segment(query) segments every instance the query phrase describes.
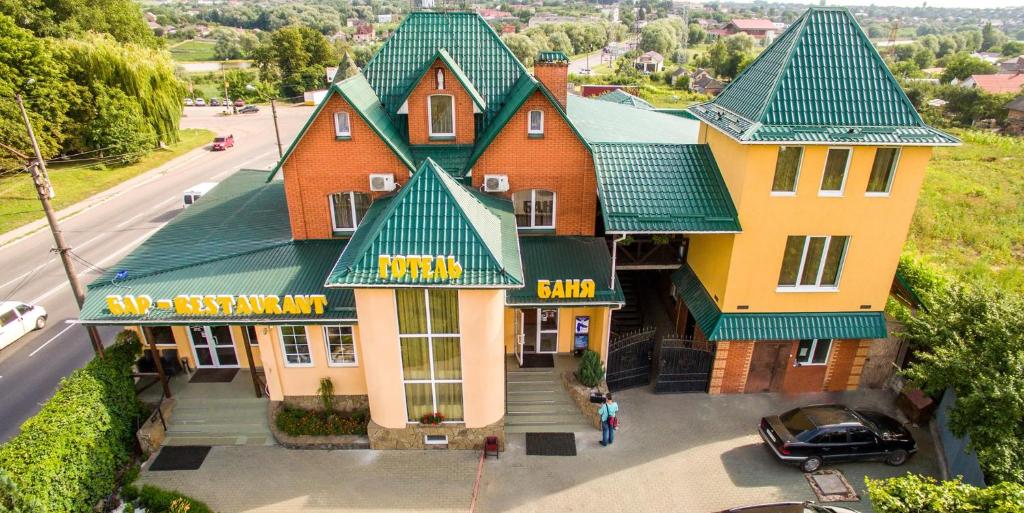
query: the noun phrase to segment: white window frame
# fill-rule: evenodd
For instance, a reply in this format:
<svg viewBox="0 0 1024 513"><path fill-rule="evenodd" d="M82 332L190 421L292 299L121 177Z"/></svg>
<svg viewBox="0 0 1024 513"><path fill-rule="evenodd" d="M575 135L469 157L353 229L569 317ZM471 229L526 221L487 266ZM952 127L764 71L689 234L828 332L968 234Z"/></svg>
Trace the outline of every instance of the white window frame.
<svg viewBox="0 0 1024 513"><path fill-rule="evenodd" d="M414 425L419 424L419 420L409 420L408 405L405 388L405 384L430 384L432 395L432 412L438 412L436 384L440 383L445 384L457 383L462 385L462 403L463 419L454 421L444 420L443 424L465 424L465 389L464 378L465 366L463 349L461 345L461 333L432 333L432 326L429 293L428 288L420 290L424 295L425 320L427 328L425 334L403 334L399 327L399 349L398 353L399 365L402 370L402 379L403 405L407 424ZM402 362L402 353L401 342L402 338L426 338L428 345L428 358L430 369L430 379L406 379L404 373L404 366ZM435 338L455 338L459 339L460 365L460 373L463 377L457 380L449 379L436 379L435 374L433 342ZM395 306L396 326L399 326L397 305L398 297L396 289L395 294ZM459 306L461 311L461 298L459 298Z"/></svg>
<svg viewBox="0 0 1024 513"><path fill-rule="evenodd" d="M800 361L799 352L799 345L802 340L808 340L806 339L797 340L798 345L794 359L795 364L799 366L827 366L829 363L831 355L831 350L834 345L834 339L811 339L811 346L807 355L807 361ZM828 341L829 346L823 363L813 363L813 357L819 344L819 342Z"/></svg>
<svg viewBox="0 0 1024 513"><path fill-rule="evenodd" d="M242 325L241 328L243 332L243 338L249 339L248 340L250 347L258 347L259 343L256 331L256 327L252 325ZM252 336L250 336L249 329L251 328L253 329Z"/></svg>
<svg viewBox="0 0 1024 513"><path fill-rule="evenodd" d="M528 135L544 135L544 111L542 110L536 109L528 111L527 122L527 131ZM540 118L540 128L536 130L532 128L532 118L534 113L539 114Z"/></svg>
<svg viewBox="0 0 1024 513"><path fill-rule="evenodd" d="M282 353L282 359L285 367L306 368L313 367L316 365L312 355L312 350L309 341L309 334L305 325L282 325L278 327L279 341ZM306 350L310 360L310 363L290 363L288 360L288 355L285 340L286 335L282 332L284 327L301 328L305 339Z"/></svg>
<svg viewBox="0 0 1024 513"><path fill-rule="evenodd" d="M804 156L805 156L806 148L802 146L794 145L783 145L779 147L776 159L776 166L775 173L777 173L778 153L781 153L783 149L786 149L791 147L800 149L800 155L797 163L797 167L792 191L778 191L770 190L770 196L789 197L794 196L797 194ZM774 179L775 175L773 173L772 184L774 184Z"/></svg>
<svg viewBox="0 0 1024 513"><path fill-rule="evenodd" d="M852 147L829 147L826 152L826 156L822 170L822 178L819 187L818 195L821 197L842 197L844 193L849 174L849 171L854 151ZM847 150L848 152L843 173L840 189L835 191L822 189L826 175L828 163L828 157L832 150L842 151L840 150Z"/></svg>
<svg viewBox="0 0 1024 513"><path fill-rule="evenodd" d="M877 157L877 151L881 149L895 149L896 153L892 165L886 185L885 191L881 192L877 192L865 191L865 197L888 197L891 195L892 187L894 180L902 154L902 149L898 147L885 146L883 147L876 148L876 159ZM870 169L869 171L868 180L870 184ZM874 159L872 162L872 170L874 166Z"/></svg>
<svg viewBox="0 0 1024 513"><path fill-rule="evenodd" d="M335 137L351 137L351 118L348 112L340 111L334 113ZM338 121L343 118L345 121L346 130L342 130L341 123Z"/></svg>
<svg viewBox="0 0 1024 513"><path fill-rule="evenodd" d="M359 226L362 219L357 216L356 207L356 203L354 200L354 194L366 194L358 191L345 191L332 193L328 195L329 201L331 225L333 232L350 233L355 231ZM353 221L353 227L338 227L335 213L336 209L335 200L336 195L349 195L350 211Z"/></svg>
<svg viewBox="0 0 1024 513"><path fill-rule="evenodd" d="M456 117L454 96L450 94L436 94L432 95L429 95L427 101L428 133L429 137L455 137L456 133ZM451 103L451 132L447 133L439 133L433 131L432 114L432 99L436 97L447 97Z"/></svg>
<svg viewBox="0 0 1024 513"><path fill-rule="evenodd" d="M529 189L517 191L513 194L529 191L531 193L530 198L531 211L530 212L530 222L529 226L518 226L518 229L525 230L554 230L557 225L557 192L552 190L533 188L535 189ZM536 226L536 216L537 212L536 205L536 195L537 191L548 192L552 193L552 202L551 225Z"/></svg>
<svg viewBox="0 0 1024 513"><path fill-rule="evenodd" d="M805 235L801 258L796 277L796 285L777 285L776 292L838 292L852 236L847 236L841 259L838 266L835 285L820 285L827 256L833 236L829 235ZM807 263L806 259L809 246L809 241L813 238L826 238L816 274L815 285L801 285L800 281Z"/></svg>
<svg viewBox="0 0 1024 513"><path fill-rule="evenodd" d="M355 340L354 331L352 326L340 325L328 325L322 327L323 340L326 353L327 362L329 367L358 367L358 353ZM348 334L351 338L352 342L352 348L353 362L336 362L333 360L330 346L329 329L348 330Z"/></svg>

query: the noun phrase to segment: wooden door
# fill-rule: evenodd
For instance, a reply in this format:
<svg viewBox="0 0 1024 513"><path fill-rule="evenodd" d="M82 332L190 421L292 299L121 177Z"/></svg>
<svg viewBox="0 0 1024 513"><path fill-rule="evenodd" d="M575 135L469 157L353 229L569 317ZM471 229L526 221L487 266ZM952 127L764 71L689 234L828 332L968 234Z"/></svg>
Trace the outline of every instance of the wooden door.
<svg viewBox="0 0 1024 513"><path fill-rule="evenodd" d="M792 341L755 341L745 392L777 392L781 390L792 346Z"/></svg>

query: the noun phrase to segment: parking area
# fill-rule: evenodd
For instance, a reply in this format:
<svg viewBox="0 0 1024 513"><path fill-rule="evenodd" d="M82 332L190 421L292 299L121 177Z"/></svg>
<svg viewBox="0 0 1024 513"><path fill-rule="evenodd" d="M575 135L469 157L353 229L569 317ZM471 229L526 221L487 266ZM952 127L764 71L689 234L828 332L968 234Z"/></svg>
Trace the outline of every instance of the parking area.
<svg viewBox="0 0 1024 513"><path fill-rule="evenodd" d="M613 447L600 448L597 430L577 434L577 457L525 456L523 435L509 435L509 448L499 460L487 459L480 484L476 512L712 512L739 505L784 500L813 500L813 494L800 470L777 462L755 433L759 417L809 403L837 402L894 413L890 396L882 392L865 392L787 396L772 394L713 396L703 394L655 395L642 388L617 394L623 423ZM205 501L222 513L241 511L469 511L478 454L462 451L293 451L277 447L215 447L201 468L195 471L143 472L142 481L182 491ZM884 478L910 472L938 475L938 468L933 443L926 429L912 428L921 450L904 467L890 467L882 463L847 463L832 467L841 470L860 495L861 503L836 503L866 513L870 512L863 477Z"/></svg>

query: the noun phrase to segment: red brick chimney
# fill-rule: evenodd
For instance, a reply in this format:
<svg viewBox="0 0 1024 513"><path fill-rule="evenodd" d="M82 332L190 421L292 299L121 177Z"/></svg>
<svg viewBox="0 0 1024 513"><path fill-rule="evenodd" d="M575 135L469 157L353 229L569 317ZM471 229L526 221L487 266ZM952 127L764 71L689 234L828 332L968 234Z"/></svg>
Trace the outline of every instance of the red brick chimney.
<svg viewBox="0 0 1024 513"><path fill-rule="evenodd" d="M568 84L567 79L569 58L562 52L541 52L535 61L534 70L534 76L539 81L549 90L561 105L563 109L566 109Z"/></svg>

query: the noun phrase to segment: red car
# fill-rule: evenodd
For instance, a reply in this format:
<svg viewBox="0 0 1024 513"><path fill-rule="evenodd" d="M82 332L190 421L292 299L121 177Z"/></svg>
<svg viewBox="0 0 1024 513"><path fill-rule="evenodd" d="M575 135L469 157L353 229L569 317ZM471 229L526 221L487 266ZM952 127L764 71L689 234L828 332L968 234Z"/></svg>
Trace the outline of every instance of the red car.
<svg viewBox="0 0 1024 513"><path fill-rule="evenodd" d="M212 150L216 151L220 151L225 150L234 146L234 140L233 135L229 135L225 136L217 136L213 141Z"/></svg>
<svg viewBox="0 0 1024 513"><path fill-rule="evenodd" d="M244 107L245 105L245 101L242 99L236 99L233 104L235 108L236 107Z"/></svg>

